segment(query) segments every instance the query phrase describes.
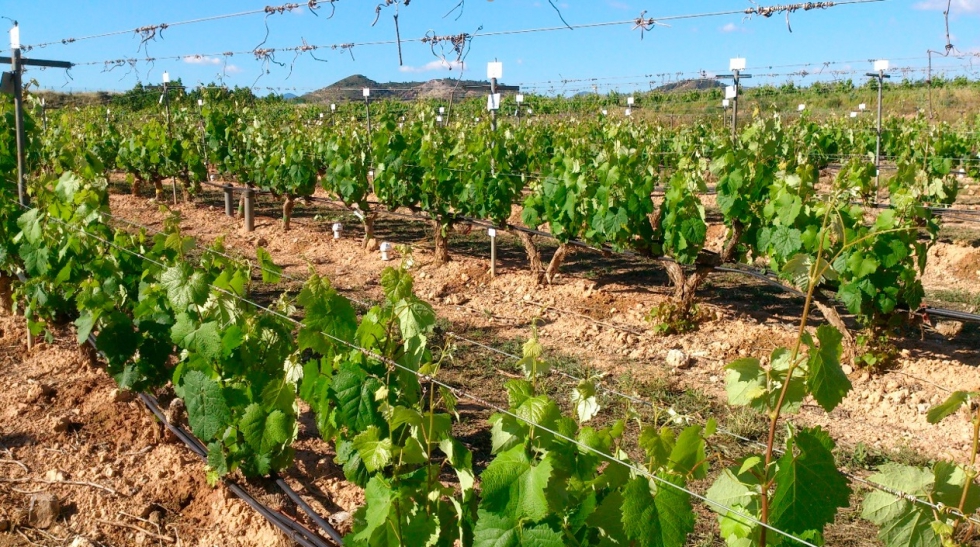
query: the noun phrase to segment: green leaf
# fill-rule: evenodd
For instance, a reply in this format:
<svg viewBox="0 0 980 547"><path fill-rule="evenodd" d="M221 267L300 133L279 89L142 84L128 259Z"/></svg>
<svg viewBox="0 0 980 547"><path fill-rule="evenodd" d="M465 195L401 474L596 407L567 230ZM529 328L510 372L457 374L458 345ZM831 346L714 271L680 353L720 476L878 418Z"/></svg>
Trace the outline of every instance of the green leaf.
<svg viewBox="0 0 980 547"><path fill-rule="evenodd" d="M511 517L504 515L500 515L480 509L478 513L478 519L474 531L474 547L520 547L520 539L518 535L518 523Z"/></svg>
<svg viewBox="0 0 980 547"><path fill-rule="evenodd" d="M707 473L707 466L705 442L701 435L702 429L700 425L687 427L677 438L676 443L669 458L672 470L683 475L689 475L697 479L704 478Z"/></svg>
<svg viewBox="0 0 980 547"><path fill-rule="evenodd" d="M767 381L766 374L759 360L755 358L738 359L726 366L726 388L729 404L739 406L749 406L762 410L767 410L765 403L767 391Z"/></svg>
<svg viewBox="0 0 980 547"><path fill-rule="evenodd" d="M820 345L818 350L810 344L810 352L808 358L808 371L806 380L807 386L817 402L825 411L830 412L837 407L853 386L841 368L840 359L842 352L842 334L834 327L827 325L821 325L816 332Z"/></svg>
<svg viewBox="0 0 980 547"><path fill-rule="evenodd" d="M231 414L223 396L221 388L219 384L199 371L193 370L184 375L182 383L178 388L178 394L183 398L187 411L189 423L194 433L203 441L208 442L215 438L227 425L231 418Z"/></svg>
<svg viewBox="0 0 980 547"><path fill-rule="evenodd" d="M293 430L291 421L281 410L274 410L267 414L260 405L253 403L247 407L240 423L240 428L247 444L257 453L268 454L291 440Z"/></svg>
<svg viewBox="0 0 980 547"><path fill-rule="evenodd" d="M374 473L384 468L391 461L392 455L392 442L391 437L379 438L381 433L377 427L371 426L353 439L354 446L357 450L360 457L368 471Z"/></svg>
<svg viewBox="0 0 980 547"><path fill-rule="evenodd" d="M401 299L395 306L394 311L399 320L399 327L404 339L412 339L431 332L432 328L435 324L435 314L431 306L426 302L413 298Z"/></svg>
<svg viewBox="0 0 980 547"><path fill-rule="evenodd" d="M394 503L393 496L394 492L388 484L379 476L375 476L369 481L365 490L365 527L353 536L353 540L368 541L377 529L386 525Z"/></svg>
<svg viewBox="0 0 980 547"><path fill-rule="evenodd" d="M381 422L382 418L377 409L376 393L381 387L380 381L370 377L355 364L345 363L333 379L333 388L337 398L339 414L338 423L359 432Z"/></svg>
<svg viewBox="0 0 980 547"><path fill-rule="evenodd" d="M770 244L775 254L782 257L789 257L801 249L802 245L801 232L797 229L784 226L779 226L773 230L770 240Z"/></svg>
<svg viewBox="0 0 980 547"><path fill-rule="evenodd" d="M652 481L644 477L638 477L630 481L623 489L622 524L627 537L645 546L684 547L687 537L694 528L694 516L690 501L689 494L680 489L684 486L683 478L675 475L663 475L659 477L665 482L656 481L656 496L653 495Z"/></svg>
<svg viewBox="0 0 980 547"><path fill-rule="evenodd" d="M930 424L936 424L940 422L957 411L961 406L967 402L971 394L970 392L962 391L955 391L944 402L929 409L927 415L927 419Z"/></svg>
<svg viewBox="0 0 980 547"><path fill-rule="evenodd" d="M561 534L545 524L541 524L536 526L525 528L521 535L520 547L565 547L565 543Z"/></svg>
<svg viewBox="0 0 980 547"><path fill-rule="evenodd" d="M571 402L576 411L576 414L580 423L587 422L597 415L599 410L599 406L596 397L596 387L594 383L587 380L582 380L571 393Z"/></svg>
<svg viewBox="0 0 980 547"><path fill-rule="evenodd" d="M770 523L776 528L797 535L813 532L822 533L825 525L833 522L838 509L848 506L851 492L847 478L837 469L832 452L834 444L827 433L819 428L801 430L787 441L786 453L777 461L777 470L775 474L776 489L772 495L770 507Z"/></svg>
<svg viewBox="0 0 980 547"><path fill-rule="evenodd" d="M192 304L201 305L207 300L209 289L207 282L203 274L197 271L191 272L191 268L186 265L169 267L161 273L160 282L165 289L171 305L176 312L183 312Z"/></svg>
<svg viewBox="0 0 980 547"><path fill-rule="evenodd" d="M278 283L281 279L283 269L274 263L272 256L262 247L257 247L256 251L258 263L260 269L263 282L273 284Z"/></svg>
<svg viewBox="0 0 980 547"><path fill-rule="evenodd" d="M552 472L551 458L546 457L535 465L528 457L523 446L519 445L498 455L485 470L481 476L483 495L482 507L492 512L506 512L535 522L544 519L549 513L545 491Z"/></svg>

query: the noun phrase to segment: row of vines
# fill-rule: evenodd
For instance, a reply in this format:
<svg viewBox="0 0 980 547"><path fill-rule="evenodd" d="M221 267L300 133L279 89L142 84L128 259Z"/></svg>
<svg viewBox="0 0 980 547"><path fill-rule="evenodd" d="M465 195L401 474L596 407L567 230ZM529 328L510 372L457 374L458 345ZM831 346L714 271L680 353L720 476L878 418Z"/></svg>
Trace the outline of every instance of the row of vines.
<svg viewBox="0 0 980 547"><path fill-rule="evenodd" d="M845 334L834 325L805 328L820 287L833 286L850 311L869 323L888 320L901 305L916 307L923 296L919 275L938 227L923 205L949 203L956 197L955 167L976 150L949 128L906 130L887 189L891 207L872 214L862 203L874 189L866 155L856 154L829 187L819 181L820 169L841 156L848 129L804 120L788 127L777 118L759 119L743 131L736 146L706 124L674 131L636 124L565 121L506 126L493 133L487 124L440 125L423 112L410 119L387 118L369 134L357 123L324 123L301 112L248 112L220 105L178 112L172 133L160 120L131 120L117 126L92 113L75 113L45 133L33 133L32 209L18 206L12 183L0 187L0 269L28 276L13 298L37 335L53 324L75 323L80 343L93 334L113 376L123 388L144 391L172 388L185 402L190 427L206 445L213 479L234 472L261 477L292 465L299 398L311 406L320 436L333 443L347 479L365 489L366 499L345 542L351 545L437 545L520 546L605 545L683 546L695 529L696 498L717 513L718 534L731 546L824 544L824 532L854 495L851 482L834 461L834 441L821 428L797 428L785 419L810 398L830 413L852 388L840 365ZM378 208L417 208L433 218L437 243L460 218L479 218L505 228L518 204L526 227L545 226L561 243L558 261L572 240L670 257L678 313L688 313L708 267L725 261L764 260L807 294L796 343L765 356L735 360L725 372L729 404L750 407L769 420L768 440L759 452L723 450L716 422L684 426L665 413L646 418L633 411L600 427L596 382L586 379L565 396L549 394L540 381L548 369L535 336L524 345L523 378L506 382L507 405L495 406L439 378L450 352L438 347L434 309L413 294L410 262L381 273L384 300L360 313L323 278L312 273L300 292L261 306L252 302L253 263L227 258L220 241L205 249L181 232L176 214L159 234L119 230L111 224L106 181L111 171L123 168L135 183L154 183L162 200L162 180L176 177L192 195L206 178L211 171L281 195L287 217L292 202L319 187L364 214L367 234ZM889 464L869 479L885 488L865 495L862 516L880 527L879 537L889 546L939 546L969 541L979 500L974 448L970 463L939 462L932 469ZM490 408L491 460L478 474L469 447L454 435L463 400ZM717 204L729 233L721 254L706 252L706 215L701 193L710 182L717 187ZM931 422L947 418L978 394L959 392L929 412ZM10 124L0 143L2 177L13 179ZM279 270L260 249L257 260L263 282L277 282ZM529 235L523 232L531 259L539 255ZM709 478L712 485L700 495L693 488ZM554 258L543 276L555 274Z"/></svg>

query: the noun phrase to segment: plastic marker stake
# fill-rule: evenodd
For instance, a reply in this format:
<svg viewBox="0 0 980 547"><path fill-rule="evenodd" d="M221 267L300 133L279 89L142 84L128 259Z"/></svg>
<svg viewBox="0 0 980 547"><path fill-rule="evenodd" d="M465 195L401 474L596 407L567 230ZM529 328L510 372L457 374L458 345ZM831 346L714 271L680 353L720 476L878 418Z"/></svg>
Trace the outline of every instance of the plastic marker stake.
<svg viewBox="0 0 980 547"><path fill-rule="evenodd" d="M729 70L735 71L736 70L744 70L746 67L746 58L731 58L730 61L730 66Z"/></svg>
<svg viewBox="0 0 980 547"><path fill-rule="evenodd" d="M369 97L371 93L369 88L363 88L362 90L362 94L365 98Z"/></svg>
<svg viewBox="0 0 980 547"><path fill-rule="evenodd" d="M341 223L337 222L338 223L333 223L332 227L332 231L334 236L335 241L336 240L340 239L343 226Z"/></svg>
<svg viewBox="0 0 980 547"><path fill-rule="evenodd" d="M439 114L445 114L445 107L440 106L438 110L439 112Z"/></svg>
<svg viewBox="0 0 980 547"><path fill-rule="evenodd" d="M857 116L857 112L853 112L853 110L850 114L851 119L852 118L856 118Z"/></svg>
<svg viewBox="0 0 980 547"><path fill-rule="evenodd" d="M737 92L735 86L726 86L725 91L725 99L735 99L737 96Z"/></svg>
<svg viewBox="0 0 980 547"><path fill-rule="evenodd" d="M516 96L516 102L519 104L523 103L524 99L524 95L519 93Z"/></svg>
<svg viewBox="0 0 980 547"><path fill-rule="evenodd" d="M875 60L874 63L874 71L885 71L889 70L889 60Z"/></svg>
<svg viewBox="0 0 980 547"><path fill-rule="evenodd" d="M20 33L19 26L15 24L15 25L10 31L10 45L11 49L18 49L21 47L20 38Z"/></svg>
<svg viewBox="0 0 980 547"><path fill-rule="evenodd" d="M163 74L162 81L164 83L170 83L170 76L168 72L164 72Z"/></svg>
<svg viewBox="0 0 980 547"><path fill-rule="evenodd" d="M806 107L805 104L799 104L798 107L798 111L804 111Z"/></svg>
<svg viewBox="0 0 980 547"><path fill-rule="evenodd" d="M331 104L330 107L332 112L335 112L336 110L336 104Z"/></svg>
<svg viewBox="0 0 980 547"><path fill-rule="evenodd" d="M392 249L392 244L386 241L381 243L379 250L380 250L381 257L383 261L390 261L389 254Z"/></svg>
<svg viewBox="0 0 980 547"><path fill-rule="evenodd" d="M860 103L858 108L859 108L860 111L862 111L866 110L866 103Z"/></svg>
<svg viewBox="0 0 980 547"><path fill-rule="evenodd" d="M727 99L723 99L722 104L723 108L728 108L730 104L730 103L729 99L725 98Z"/></svg>
<svg viewBox="0 0 980 547"><path fill-rule="evenodd" d="M496 79L502 78L502 62L489 62L487 66L487 78L491 79L498 78Z"/></svg>
<svg viewBox="0 0 980 547"><path fill-rule="evenodd" d="M202 107L204 103L203 99L198 99L198 101L197 102L199 107Z"/></svg>
<svg viewBox="0 0 980 547"><path fill-rule="evenodd" d="M627 103L629 106L633 106L634 104L634 100L635 100L633 96L631 96L627 98Z"/></svg>

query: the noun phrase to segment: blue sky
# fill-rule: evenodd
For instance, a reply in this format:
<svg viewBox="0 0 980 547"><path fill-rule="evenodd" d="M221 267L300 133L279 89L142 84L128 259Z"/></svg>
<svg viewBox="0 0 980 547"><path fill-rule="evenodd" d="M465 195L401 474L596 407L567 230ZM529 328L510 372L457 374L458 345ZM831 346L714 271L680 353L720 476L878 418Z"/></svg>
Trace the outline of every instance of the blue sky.
<svg viewBox="0 0 980 547"><path fill-rule="evenodd" d="M475 37L465 58L465 78L485 78L487 60L503 61L504 82L553 93L598 89L646 89L675 77L726 72L730 57L746 57L750 73L777 75L753 79L752 83L794 81L807 84L817 76L789 75L802 69L814 74L827 62L821 78L832 78L830 71L865 71L871 68L868 58L889 58L894 66L924 67L927 48L942 50L945 43L944 0L889 0L791 14L792 34L783 15L768 17L733 15L666 20L643 33L629 24L593 28ZM105 65L77 66L68 78L63 70L34 70L28 75L45 88L68 90L129 89L138 81L158 83L164 70L190 86L222 79L229 85L272 87L302 93L358 72L378 81L403 81L458 76L457 54L414 41L402 43L403 65L399 65L396 45L356 45L351 51L326 49L309 54L277 53L275 60L287 66L258 61L253 54L219 55L223 52L249 52L257 47L270 29L264 48L288 48L306 44L322 46L394 40L393 7L385 8L374 26L375 1L338 0L333 18L327 5L315 15L305 8L282 14L251 15L172 27L140 49L140 39L131 34L52 45L27 52L27 56L84 63L127 58L172 57L104 72ZM0 15L20 21L22 43L31 44L258 9L280 0L175 0L163 1L8 0L0 5ZM484 33L563 26L562 21L547 0L465 0L464 10L444 17L458 0L418 0L398 9L401 39L419 39L428 33L443 36L480 31ZM743 9L754 5L741 0L554 0L570 25L632 20L645 10L645 17L659 18ZM950 22L953 43L960 52L975 54L971 59L934 59L935 67L950 67L949 75L980 75L980 0L953 0ZM763 6L790 1L757 1ZM863 76L835 75L863 80Z"/></svg>

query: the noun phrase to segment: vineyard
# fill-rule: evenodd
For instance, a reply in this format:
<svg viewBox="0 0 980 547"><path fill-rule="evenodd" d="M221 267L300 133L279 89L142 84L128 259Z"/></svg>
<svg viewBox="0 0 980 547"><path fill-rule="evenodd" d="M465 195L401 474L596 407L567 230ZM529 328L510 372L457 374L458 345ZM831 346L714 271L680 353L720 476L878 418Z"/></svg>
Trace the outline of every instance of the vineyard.
<svg viewBox="0 0 980 547"><path fill-rule="evenodd" d="M23 124L14 101L0 94L0 380L0 544L176 544L531 547L728 545L942 547L980 543L980 377L977 373L980 116L938 121L924 114L873 118L759 107L728 122L711 113L683 121L630 113L648 106L631 98L626 116L610 116L594 101L520 96L515 115L486 111L485 101L388 100L331 106L258 99L249 91L211 86L192 90L179 85L140 89L150 100L48 109L28 90ZM832 2L755 10L760 15L832 7ZM316 2L265 9L265 18L298 8L320 9ZM242 528L237 535L217 532L220 520Z"/></svg>

